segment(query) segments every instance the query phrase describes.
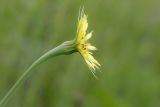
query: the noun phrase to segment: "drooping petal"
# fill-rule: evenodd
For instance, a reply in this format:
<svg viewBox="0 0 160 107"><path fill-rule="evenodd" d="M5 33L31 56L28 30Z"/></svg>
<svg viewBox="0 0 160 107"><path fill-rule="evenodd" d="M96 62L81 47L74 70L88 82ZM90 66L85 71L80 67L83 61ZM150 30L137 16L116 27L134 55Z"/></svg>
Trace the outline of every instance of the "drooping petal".
<svg viewBox="0 0 160 107"><path fill-rule="evenodd" d="M100 63L99 65L98 61L96 61L92 55L88 52L84 53L82 55L84 58L88 66L94 70L99 69Z"/></svg>
<svg viewBox="0 0 160 107"><path fill-rule="evenodd" d="M89 60L90 60L94 63L99 66L101 66L99 62L97 60L96 61L92 55L88 55Z"/></svg>
<svg viewBox="0 0 160 107"><path fill-rule="evenodd" d="M89 67L89 68L93 69L93 71L97 70L95 68L95 66L90 62L91 61L85 60L87 64Z"/></svg>

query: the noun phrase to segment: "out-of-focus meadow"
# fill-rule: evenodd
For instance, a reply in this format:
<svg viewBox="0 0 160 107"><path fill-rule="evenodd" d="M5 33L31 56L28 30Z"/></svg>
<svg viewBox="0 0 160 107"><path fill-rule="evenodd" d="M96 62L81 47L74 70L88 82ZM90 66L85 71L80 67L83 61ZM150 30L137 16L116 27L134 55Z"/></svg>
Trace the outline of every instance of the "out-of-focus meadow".
<svg viewBox="0 0 160 107"><path fill-rule="evenodd" d="M0 0L0 100L21 75L30 65L34 61L44 53L65 41L74 39L76 32L78 12L81 5L85 7L85 12L88 16L89 27L88 31L94 30L93 37L90 42L98 47L98 51L94 53L95 58L102 64L101 71L103 73L97 72L98 80L95 79L89 70L82 57L77 53L66 56L60 56L49 60L39 66L26 82L19 88L7 105L7 107L160 107L160 0L80 0Z"/></svg>

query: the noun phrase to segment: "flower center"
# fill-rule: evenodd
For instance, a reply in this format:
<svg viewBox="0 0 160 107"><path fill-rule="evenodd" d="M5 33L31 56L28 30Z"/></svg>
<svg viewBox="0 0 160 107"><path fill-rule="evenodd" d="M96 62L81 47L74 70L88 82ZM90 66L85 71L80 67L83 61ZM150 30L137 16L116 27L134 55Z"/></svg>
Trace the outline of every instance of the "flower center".
<svg viewBox="0 0 160 107"><path fill-rule="evenodd" d="M80 43L79 43L77 47L79 51L83 51L87 50L86 45L87 44L82 43L84 44Z"/></svg>
<svg viewBox="0 0 160 107"><path fill-rule="evenodd" d="M86 45L84 44L80 44L82 45L82 49L85 50L86 50Z"/></svg>

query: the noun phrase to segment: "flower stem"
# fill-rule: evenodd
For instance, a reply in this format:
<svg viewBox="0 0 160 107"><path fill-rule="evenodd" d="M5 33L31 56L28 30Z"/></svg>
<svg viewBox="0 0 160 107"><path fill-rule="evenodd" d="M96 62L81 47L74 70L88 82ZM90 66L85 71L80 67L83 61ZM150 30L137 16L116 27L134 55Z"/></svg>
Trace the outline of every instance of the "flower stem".
<svg viewBox="0 0 160 107"><path fill-rule="evenodd" d="M17 89L29 76L33 71L34 68L38 65L52 57L54 57L60 55L70 54L74 52L75 48L70 45L74 42L67 41L69 42L64 42L64 43L51 50L47 52L34 62L22 75L11 88L7 93L2 99L0 102L0 107L6 106L5 105L8 101L13 95Z"/></svg>

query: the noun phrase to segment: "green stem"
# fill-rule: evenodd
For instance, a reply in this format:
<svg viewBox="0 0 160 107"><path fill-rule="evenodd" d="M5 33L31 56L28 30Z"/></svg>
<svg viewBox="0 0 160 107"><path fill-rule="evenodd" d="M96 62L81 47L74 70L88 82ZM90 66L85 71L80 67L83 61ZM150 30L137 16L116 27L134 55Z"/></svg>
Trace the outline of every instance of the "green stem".
<svg viewBox="0 0 160 107"><path fill-rule="evenodd" d="M0 102L0 107L6 106L5 105L9 99L10 98L11 98L17 89L29 76L32 72L32 71L36 66L50 58L53 57L60 55L73 53L75 49L73 45L73 42L67 41L69 42L65 42L57 47L49 51L43 55L32 64L22 75L11 88L8 92L2 99Z"/></svg>

